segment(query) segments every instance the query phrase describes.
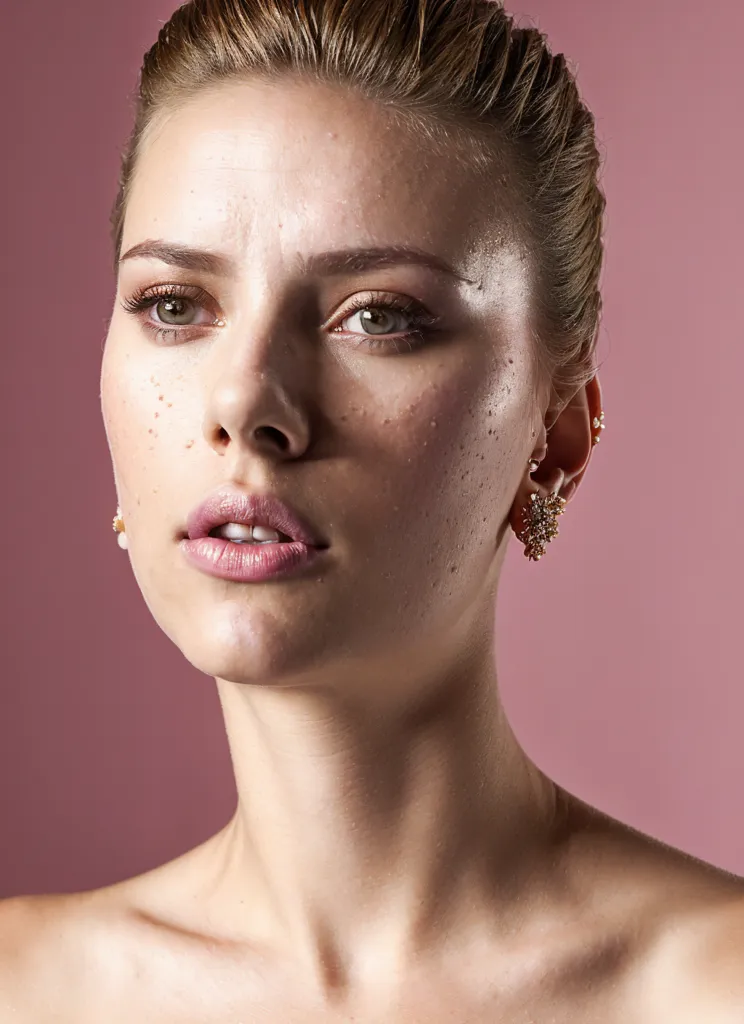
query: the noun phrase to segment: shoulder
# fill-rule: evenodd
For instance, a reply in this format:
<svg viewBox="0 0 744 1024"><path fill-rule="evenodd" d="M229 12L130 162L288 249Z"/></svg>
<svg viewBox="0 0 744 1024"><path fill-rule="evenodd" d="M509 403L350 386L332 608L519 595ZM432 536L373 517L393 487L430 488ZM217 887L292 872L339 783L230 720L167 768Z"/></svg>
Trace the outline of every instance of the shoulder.
<svg viewBox="0 0 744 1024"><path fill-rule="evenodd" d="M589 879L594 911L613 934L622 935L628 951L627 988L623 986L623 997L629 1000L629 1021L642 1006L642 1020L694 1024L744 1024L744 879L666 844L579 802L579 854L575 861L576 880Z"/></svg>
<svg viewBox="0 0 744 1024"><path fill-rule="evenodd" d="M111 972L113 923L117 910L92 892L21 896L0 900L0 1024L38 1024L51 1019L61 1022L73 1021L86 1002L104 985Z"/></svg>
<svg viewBox="0 0 744 1024"><path fill-rule="evenodd" d="M655 1021L673 1020L677 1024L744 1024L744 879L651 839L649 848L650 859L638 875L641 913L630 922L645 939L634 983L643 1003L649 1010L648 1019Z"/></svg>
<svg viewBox="0 0 744 1024"><path fill-rule="evenodd" d="M0 900L0 1024L22 1024L35 1018L41 1019L44 1011L42 994L48 983L44 979L49 977L52 967L45 938L54 901L48 897L36 896L23 896Z"/></svg>
<svg viewBox="0 0 744 1024"><path fill-rule="evenodd" d="M86 947L80 943L78 905L73 896L59 895L18 896L0 901L0 1024L25 1024L32 1021L43 1021L52 1012L52 993L65 993L61 1000L66 1003L69 987L74 985L75 972ZM64 1010L60 1004L55 1011ZM62 1012L59 1019L66 1020Z"/></svg>
<svg viewBox="0 0 744 1024"><path fill-rule="evenodd" d="M657 1006L660 1020L673 1006L678 1024L740 1024L744 1019L744 895L734 895L720 901L670 916L662 930L661 937L643 972L642 982L651 1003Z"/></svg>

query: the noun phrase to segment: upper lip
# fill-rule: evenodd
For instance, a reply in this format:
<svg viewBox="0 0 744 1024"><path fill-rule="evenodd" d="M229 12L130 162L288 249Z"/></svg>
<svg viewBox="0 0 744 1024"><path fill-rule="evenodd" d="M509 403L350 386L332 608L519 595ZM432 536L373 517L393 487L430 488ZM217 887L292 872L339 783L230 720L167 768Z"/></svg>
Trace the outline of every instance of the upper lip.
<svg viewBox="0 0 744 1024"><path fill-rule="evenodd" d="M276 497L268 494L247 494L224 488L215 492L190 512L187 519L187 534L192 540L207 536L214 528L230 523L265 526L286 535L292 540L314 547L324 547L328 546L309 524L287 504Z"/></svg>

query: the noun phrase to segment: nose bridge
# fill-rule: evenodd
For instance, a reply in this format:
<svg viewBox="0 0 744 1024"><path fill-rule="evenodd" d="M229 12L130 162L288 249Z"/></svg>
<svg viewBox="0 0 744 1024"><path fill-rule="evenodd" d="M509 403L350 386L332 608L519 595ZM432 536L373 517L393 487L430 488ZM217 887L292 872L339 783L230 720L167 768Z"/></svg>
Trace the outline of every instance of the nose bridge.
<svg viewBox="0 0 744 1024"><path fill-rule="evenodd" d="M299 335L299 324L290 321L286 296L279 288L259 285L257 289L246 289L232 319L226 323L210 353L210 365L206 383L204 433L211 444L222 448L231 443L252 444L259 435L266 436L265 427L280 432L294 449L300 446L306 432L305 395L308 380L309 348Z"/></svg>

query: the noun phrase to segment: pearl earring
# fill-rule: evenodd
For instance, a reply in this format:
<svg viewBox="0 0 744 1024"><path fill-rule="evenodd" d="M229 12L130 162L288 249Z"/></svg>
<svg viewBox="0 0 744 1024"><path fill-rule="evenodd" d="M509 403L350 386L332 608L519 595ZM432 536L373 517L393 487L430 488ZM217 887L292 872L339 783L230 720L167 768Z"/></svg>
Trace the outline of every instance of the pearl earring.
<svg viewBox="0 0 744 1024"><path fill-rule="evenodd" d="M116 514L113 520L113 528L117 535L117 542L120 548L124 550L128 549L128 541L125 530L125 525L122 516L121 508L117 506Z"/></svg>

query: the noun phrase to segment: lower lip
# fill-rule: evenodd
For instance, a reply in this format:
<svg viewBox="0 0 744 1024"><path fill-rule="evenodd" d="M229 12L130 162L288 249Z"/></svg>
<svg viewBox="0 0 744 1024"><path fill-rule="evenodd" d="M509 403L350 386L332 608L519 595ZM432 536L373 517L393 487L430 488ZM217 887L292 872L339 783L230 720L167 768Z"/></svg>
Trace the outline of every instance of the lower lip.
<svg viewBox="0 0 744 1024"><path fill-rule="evenodd" d="M312 547L300 542L269 543L265 544L235 543L225 539L206 536L196 539L182 539L180 546L188 562L201 571L218 578L239 582L258 582L289 575L315 562L325 549Z"/></svg>

